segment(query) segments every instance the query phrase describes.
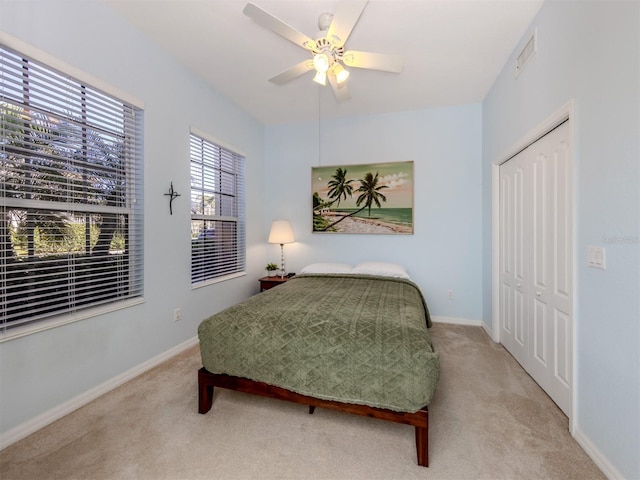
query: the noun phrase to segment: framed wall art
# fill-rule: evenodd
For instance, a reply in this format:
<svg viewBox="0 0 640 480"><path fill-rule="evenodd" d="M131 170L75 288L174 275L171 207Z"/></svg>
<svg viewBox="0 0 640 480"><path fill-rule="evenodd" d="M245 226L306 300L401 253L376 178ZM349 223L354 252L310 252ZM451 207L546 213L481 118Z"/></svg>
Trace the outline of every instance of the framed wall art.
<svg viewBox="0 0 640 480"><path fill-rule="evenodd" d="M326 166L312 167L312 195L313 233L387 234L413 234L413 188L414 184L413 161L335 166Z"/></svg>

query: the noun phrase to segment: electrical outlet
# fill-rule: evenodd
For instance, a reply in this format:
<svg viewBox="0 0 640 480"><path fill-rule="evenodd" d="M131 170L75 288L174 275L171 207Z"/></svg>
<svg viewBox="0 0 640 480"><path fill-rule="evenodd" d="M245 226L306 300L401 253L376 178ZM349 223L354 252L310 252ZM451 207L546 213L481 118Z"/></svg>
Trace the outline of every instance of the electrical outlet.
<svg viewBox="0 0 640 480"><path fill-rule="evenodd" d="M174 311L174 321L180 321L182 318L182 313L181 308L175 308Z"/></svg>
<svg viewBox="0 0 640 480"><path fill-rule="evenodd" d="M449 299L453 299L454 298L454 294L453 290L448 290L447 294L447 298Z"/></svg>

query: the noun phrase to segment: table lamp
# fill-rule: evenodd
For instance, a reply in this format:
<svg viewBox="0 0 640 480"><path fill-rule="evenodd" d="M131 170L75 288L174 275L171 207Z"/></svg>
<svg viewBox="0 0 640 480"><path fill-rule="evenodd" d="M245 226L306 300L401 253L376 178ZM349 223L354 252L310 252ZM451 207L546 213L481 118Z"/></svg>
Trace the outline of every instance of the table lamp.
<svg viewBox="0 0 640 480"><path fill-rule="evenodd" d="M268 243L276 244L280 244L281 250L281 275L283 278L286 272L285 268L284 251L283 247L285 243L294 243L295 241L290 223L288 220L274 220L272 223L268 239Z"/></svg>

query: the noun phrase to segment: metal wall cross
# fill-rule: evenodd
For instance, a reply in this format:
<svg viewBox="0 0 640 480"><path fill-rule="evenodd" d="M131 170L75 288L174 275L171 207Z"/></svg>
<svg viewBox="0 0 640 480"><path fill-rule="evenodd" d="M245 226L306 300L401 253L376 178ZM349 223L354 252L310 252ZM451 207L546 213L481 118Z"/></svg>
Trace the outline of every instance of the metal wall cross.
<svg viewBox="0 0 640 480"><path fill-rule="evenodd" d="M169 193L166 193L163 195L171 197L169 199L169 203L170 213L172 216L172 202L181 195L175 192L172 181L171 183Z"/></svg>

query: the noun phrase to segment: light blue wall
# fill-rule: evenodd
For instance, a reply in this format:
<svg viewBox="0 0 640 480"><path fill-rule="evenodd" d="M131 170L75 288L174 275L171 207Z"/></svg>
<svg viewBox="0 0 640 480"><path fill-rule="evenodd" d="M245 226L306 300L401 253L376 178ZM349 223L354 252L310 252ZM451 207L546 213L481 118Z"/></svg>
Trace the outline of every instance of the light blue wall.
<svg viewBox="0 0 640 480"><path fill-rule="evenodd" d="M100 3L62 1L4 2L0 5L0 30L29 44L137 99L145 104L144 154L145 266L145 304L6 342L0 344L0 433L4 433L195 336L198 322L205 317L256 292L265 254L262 199L264 190L264 127L210 88L206 83L177 63ZM190 289L189 133L192 125L247 153L247 255L249 268L247 276L195 290ZM172 180L181 196L174 203L174 215L169 215L166 193ZM173 322L174 307L183 307L183 321Z"/></svg>
<svg viewBox="0 0 640 480"><path fill-rule="evenodd" d="M267 219L288 218L292 223L297 243L284 246L289 271L295 271L309 263L320 261L337 261L353 264L369 260L389 261L403 264L423 291L433 315L480 321L482 312L481 299L481 105L469 105L410 112L385 114L291 125L267 127L266 146ZM311 234L311 166L341 165L403 161L414 160L414 235ZM279 246L270 246L268 260L279 261ZM454 291L454 300L446 299L448 289Z"/></svg>
<svg viewBox="0 0 640 480"><path fill-rule="evenodd" d="M575 329L577 336L577 407L576 416L577 434L586 437L624 478L640 478L640 198L639 140L640 130L640 4L636 2L551 2L545 3L530 29L537 28L538 51L518 79L513 78L513 57L498 78L483 104L483 171L484 255L483 294L484 322L491 324L491 163L567 101L575 99L574 157L575 193ZM607 270L587 268L587 245L605 246Z"/></svg>

